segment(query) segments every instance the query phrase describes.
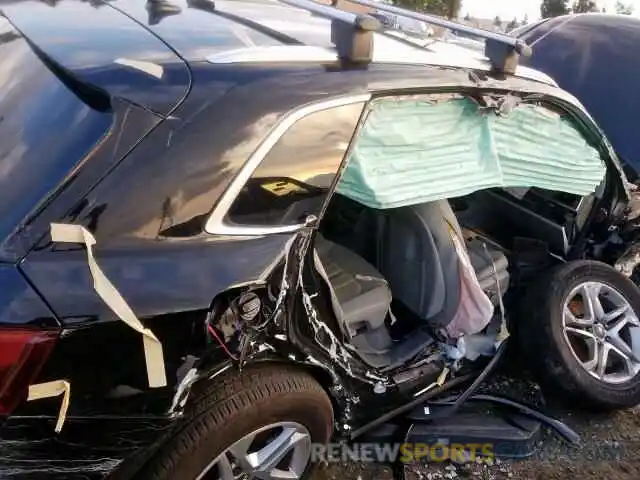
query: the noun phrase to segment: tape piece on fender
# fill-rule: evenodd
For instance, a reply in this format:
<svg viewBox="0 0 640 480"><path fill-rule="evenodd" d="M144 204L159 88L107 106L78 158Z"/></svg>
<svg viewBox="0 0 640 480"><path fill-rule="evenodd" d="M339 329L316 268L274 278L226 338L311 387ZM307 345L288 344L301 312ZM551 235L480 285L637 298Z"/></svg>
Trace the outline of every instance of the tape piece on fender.
<svg viewBox="0 0 640 480"><path fill-rule="evenodd" d="M70 399L70 383L64 380L57 380L44 383L30 385L28 389L28 394L27 401L37 400L62 395L62 400L55 428L56 433L60 432L65 421Z"/></svg>
<svg viewBox="0 0 640 480"><path fill-rule="evenodd" d="M143 72L158 79L162 79L164 74L164 70L162 66L151 62L122 58L118 58L114 60L114 63L130 67Z"/></svg>
<svg viewBox="0 0 640 480"><path fill-rule="evenodd" d="M96 239L87 229L79 225L51 223L51 241L65 243L83 243L86 247L88 263L93 280L94 289L109 308L124 322L142 335L149 386L153 388L166 386L167 384L162 344L154 334L141 323L125 300L106 276L95 261L92 248L96 243Z"/></svg>

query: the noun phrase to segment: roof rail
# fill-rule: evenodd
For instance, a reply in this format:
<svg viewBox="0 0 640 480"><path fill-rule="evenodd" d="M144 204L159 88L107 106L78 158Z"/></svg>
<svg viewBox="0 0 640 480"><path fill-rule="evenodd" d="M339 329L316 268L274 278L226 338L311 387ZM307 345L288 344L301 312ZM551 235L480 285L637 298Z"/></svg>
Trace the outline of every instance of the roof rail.
<svg viewBox="0 0 640 480"><path fill-rule="evenodd" d="M416 12L384 3L370 0L332 0L332 6L313 0L278 0L283 3L306 10L331 20L331 39L335 46L340 60L352 63L370 63L373 56L373 33L384 30L378 19L365 13L354 13L341 9L346 2L420 21L452 30L465 33L485 40L485 55L491 63L493 69L499 72L514 74L518 63L519 55L530 56L532 52L531 48L523 41L509 35L472 27L435 16ZM423 48L416 44L416 48Z"/></svg>
<svg viewBox="0 0 640 480"><path fill-rule="evenodd" d="M373 56L373 33L382 30L382 24L375 18L365 14L358 14L349 12L311 0L280 0L280 2L296 7L301 8L331 20L331 39L335 46L340 60L350 63L370 63Z"/></svg>
<svg viewBox="0 0 640 480"><path fill-rule="evenodd" d="M372 0L334 0L334 4L347 2L394 14L403 17L409 18L470 35L485 40L485 54L495 70L506 73L515 73L519 55L530 56L532 52L531 47L521 40L506 34L480 29L435 16L416 12L403 8Z"/></svg>

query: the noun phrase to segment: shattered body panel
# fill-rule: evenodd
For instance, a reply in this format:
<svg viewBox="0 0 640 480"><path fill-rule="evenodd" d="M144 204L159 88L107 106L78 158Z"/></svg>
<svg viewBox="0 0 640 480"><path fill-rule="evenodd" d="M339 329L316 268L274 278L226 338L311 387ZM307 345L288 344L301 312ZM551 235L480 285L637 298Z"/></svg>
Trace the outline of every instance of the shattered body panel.
<svg viewBox="0 0 640 480"><path fill-rule="evenodd" d="M636 55L635 44L640 35L640 22L635 17L606 14L577 15L573 14L549 19L517 29L512 33L525 41L539 45L532 57L522 59L524 64L551 75L562 88L574 95L588 110L605 134L623 163L630 180L637 182L639 167L638 153L639 145L633 122L627 120L634 117L638 108L638 98L635 86L640 73L638 62L634 61ZM631 189L631 197L626 208L611 220L609 234L602 234L596 242L596 250L606 262L613 264L623 274L634 279L637 284L639 280L635 271L640 262L637 228L638 206L638 187L634 185ZM593 35L594 30L598 31L599 35Z"/></svg>
<svg viewBox="0 0 640 480"><path fill-rule="evenodd" d="M629 202L619 208L620 212L616 221L609 224L608 234L602 242L596 245L598 252L608 263L612 263L616 269L624 275L632 279L636 284L640 284L640 277L636 270L640 263L640 225L638 221L640 217L640 188L636 185L631 185Z"/></svg>

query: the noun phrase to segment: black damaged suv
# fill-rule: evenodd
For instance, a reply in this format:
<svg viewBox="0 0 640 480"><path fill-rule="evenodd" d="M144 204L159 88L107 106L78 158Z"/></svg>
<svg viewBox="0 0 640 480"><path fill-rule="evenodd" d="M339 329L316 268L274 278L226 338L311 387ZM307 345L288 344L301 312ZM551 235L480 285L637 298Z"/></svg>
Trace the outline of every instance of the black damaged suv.
<svg viewBox="0 0 640 480"><path fill-rule="evenodd" d="M634 187L627 181L614 151L584 108L545 74L516 64L529 47L515 38L471 29L471 34L486 40L486 56L433 40L422 45L384 30L368 13L369 1L329 6L305 0L4 1L0 6L0 427L0 478L292 479L308 474L313 443L353 439L447 390L466 388L466 398L505 356L506 343L514 342L546 391L608 411L640 402L640 294L632 279L637 268Z"/></svg>

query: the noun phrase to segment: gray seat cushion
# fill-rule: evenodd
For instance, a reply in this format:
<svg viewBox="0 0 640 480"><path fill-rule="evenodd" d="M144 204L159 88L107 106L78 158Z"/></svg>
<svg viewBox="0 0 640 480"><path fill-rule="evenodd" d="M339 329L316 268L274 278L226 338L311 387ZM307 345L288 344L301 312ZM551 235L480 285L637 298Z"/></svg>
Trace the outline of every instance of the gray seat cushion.
<svg viewBox="0 0 640 480"><path fill-rule="evenodd" d="M494 304L498 303L501 296L508 290L510 277L508 269L508 259L502 251L485 241L479 237L475 236L470 239L466 243L471 263L474 269L480 285L485 293L487 294Z"/></svg>
<svg viewBox="0 0 640 480"><path fill-rule="evenodd" d="M391 292L385 279L374 267L352 251L342 246L329 241L318 234L315 241L315 249L333 293L334 309L339 321L346 327L351 335L355 335L363 328L367 330L374 330L383 326L391 303Z"/></svg>

